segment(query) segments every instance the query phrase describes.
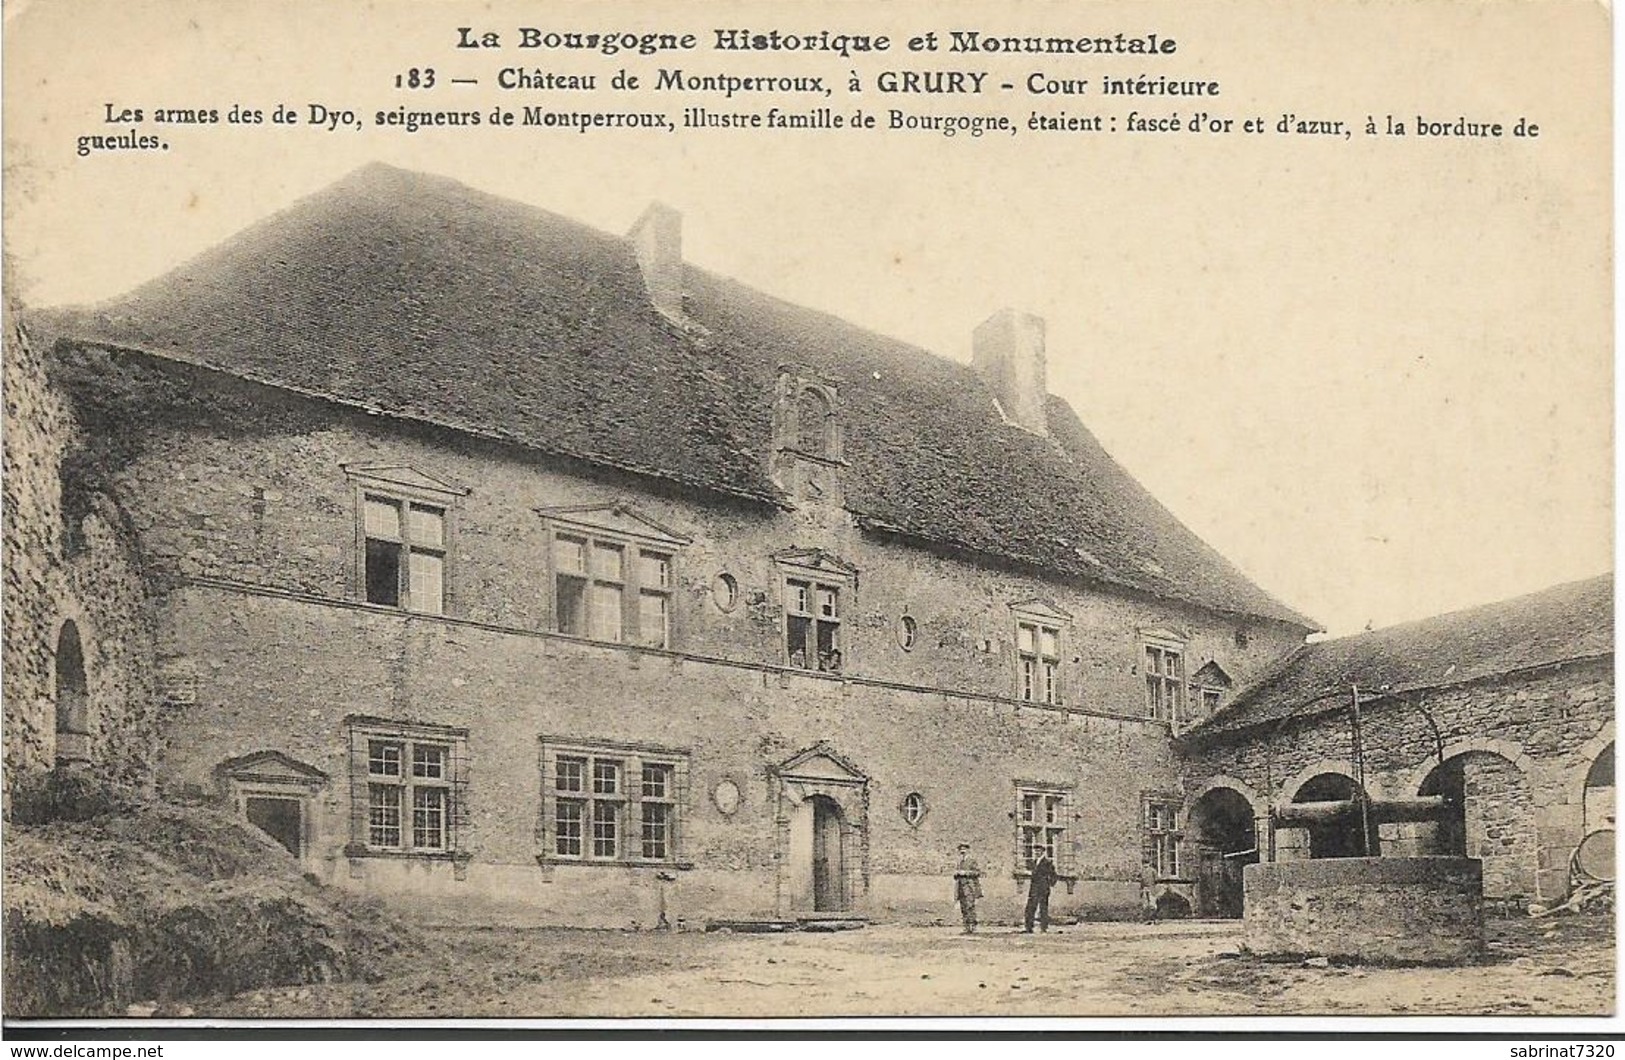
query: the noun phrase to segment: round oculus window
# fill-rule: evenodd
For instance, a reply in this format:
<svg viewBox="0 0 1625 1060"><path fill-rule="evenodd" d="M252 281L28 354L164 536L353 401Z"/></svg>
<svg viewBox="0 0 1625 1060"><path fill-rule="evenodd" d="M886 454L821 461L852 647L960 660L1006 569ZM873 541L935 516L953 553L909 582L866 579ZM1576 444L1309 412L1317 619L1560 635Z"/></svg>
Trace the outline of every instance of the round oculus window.
<svg viewBox="0 0 1625 1060"><path fill-rule="evenodd" d="M712 588L713 600L718 609L724 612L732 612L738 604L739 592L737 581L731 574L724 572L719 574L713 579Z"/></svg>

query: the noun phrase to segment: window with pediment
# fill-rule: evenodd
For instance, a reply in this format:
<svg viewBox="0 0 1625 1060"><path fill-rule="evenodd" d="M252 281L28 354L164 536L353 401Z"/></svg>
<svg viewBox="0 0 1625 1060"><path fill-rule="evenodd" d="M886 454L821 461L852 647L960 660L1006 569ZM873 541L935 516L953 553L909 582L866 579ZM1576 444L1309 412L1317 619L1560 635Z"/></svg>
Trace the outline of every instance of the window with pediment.
<svg viewBox="0 0 1625 1060"><path fill-rule="evenodd" d="M1062 670L1065 632L1071 616L1041 600L1012 605L1016 637L1017 674L1016 697L1020 701L1058 706L1063 703Z"/></svg>
<svg viewBox="0 0 1625 1060"><path fill-rule="evenodd" d="M624 505L538 509L548 527L551 586L551 628L558 632L593 640L663 649L672 647L675 568L678 553L690 541Z"/></svg>
<svg viewBox="0 0 1625 1060"><path fill-rule="evenodd" d="M1186 645L1185 638L1175 632L1159 630L1141 631L1144 676L1146 684L1146 715L1154 719L1177 723L1183 713L1187 687L1185 661Z"/></svg>
<svg viewBox="0 0 1625 1060"><path fill-rule="evenodd" d="M783 578L784 638L784 662L790 667L827 672L840 672L845 668L848 645L843 625L844 617L853 607L856 588L856 569L820 550L792 550L775 556Z"/></svg>
<svg viewBox="0 0 1625 1060"><path fill-rule="evenodd" d="M469 491L406 465L343 465L353 488L356 518L354 595L363 602L428 614L445 614L449 595L449 567L458 503Z"/></svg>

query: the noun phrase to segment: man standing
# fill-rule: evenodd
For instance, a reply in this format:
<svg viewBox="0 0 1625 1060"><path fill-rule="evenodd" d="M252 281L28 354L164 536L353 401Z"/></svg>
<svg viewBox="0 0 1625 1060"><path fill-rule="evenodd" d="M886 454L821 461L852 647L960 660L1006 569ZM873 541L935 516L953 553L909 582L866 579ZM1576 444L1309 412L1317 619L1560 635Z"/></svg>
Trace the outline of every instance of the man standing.
<svg viewBox="0 0 1625 1060"><path fill-rule="evenodd" d="M982 894L980 883L980 867L971 855L971 846L967 843L962 843L958 846L959 860L954 873L955 885L955 896L960 908L963 924L963 933L968 934L974 933L977 921L975 905Z"/></svg>
<svg viewBox="0 0 1625 1060"><path fill-rule="evenodd" d="M1036 913L1043 932L1047 933L1049 921L1049 897L1057 878L1054 862L1046 850L1040 856L1031 869L1028 898L1025 910L1025 933L1032 933Z"/></svg>

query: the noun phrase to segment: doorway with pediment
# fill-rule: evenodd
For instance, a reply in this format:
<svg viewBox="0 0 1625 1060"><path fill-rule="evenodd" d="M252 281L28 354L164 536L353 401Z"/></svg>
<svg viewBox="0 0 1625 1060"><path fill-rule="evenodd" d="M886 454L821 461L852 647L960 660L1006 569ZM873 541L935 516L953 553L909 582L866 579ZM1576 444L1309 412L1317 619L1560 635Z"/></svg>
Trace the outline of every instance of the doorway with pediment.
<svg viewBox="0 0 1625 1060"><path fill-rule="evenodd" d="M314 864L314 801L328 785L328 774L279 751L265 750L225 761L216 767L216 776L225 797L241 817L265 833L285 849L308 871Z"/></svg>
<svg viewBox="0 0 1625 1060"><path fill-rule="evenodd" d="M859 769L823 742L792 756L776 768L777 812L778 911L789 917L836 916L861 910L868 885L867 794L868 778Z"/></svg>

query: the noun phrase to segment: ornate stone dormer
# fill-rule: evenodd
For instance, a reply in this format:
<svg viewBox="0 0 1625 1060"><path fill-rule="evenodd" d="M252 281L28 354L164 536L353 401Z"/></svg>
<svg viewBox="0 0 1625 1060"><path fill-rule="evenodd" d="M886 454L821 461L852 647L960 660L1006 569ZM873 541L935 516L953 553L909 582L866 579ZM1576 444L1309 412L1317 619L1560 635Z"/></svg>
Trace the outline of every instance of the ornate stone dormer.
<svg viewBox="0 0 1625 1060"><path fill-rule="evenodd" d="M795 504L826 504L839 508L844 504L843 473L845 466L838 388L830 381L819 377L810 369L796 364L781 364L776 387L773 418L773 446L769 473Z"/></svg>

